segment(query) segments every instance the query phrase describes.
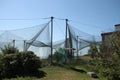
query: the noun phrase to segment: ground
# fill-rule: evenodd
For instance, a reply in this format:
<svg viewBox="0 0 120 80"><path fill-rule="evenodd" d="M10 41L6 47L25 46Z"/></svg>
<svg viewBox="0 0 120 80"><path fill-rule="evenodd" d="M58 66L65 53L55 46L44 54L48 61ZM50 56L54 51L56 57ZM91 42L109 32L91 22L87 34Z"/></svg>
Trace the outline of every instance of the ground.
<svg viewBox="0 0 120 80"><path fill-rule="evenodd" d="M88 70L84 67L88 64L85 62L89 62L87 61L91 59L91 58L87 56L83 56L85 57L81 57L80 61L79 59L77 63L76 62L77 65L78 66L74 65L72 67L67 65L67 67L65 66L45 66L39 69L44 72L44 76L40 78L32 77L21 77L9 79L2 79L5 80L107 80L100 77L98 78L92 78L87 74ZM45 63L44 60L43 63Z"/></svg>
<svg viewBox="0 0 120 80"><path fill-rule="evenodd" d="M90 77L85 73L83 73L77 72L73 70L60 67L50 66L52 67L48 67L41 69L46 72L47 72L47 73L46 77L41 78L41 80L97 80Z"/></svg>
<svg viewBox="0 0 120 80"><path fill-rule="evenodd" d="M90 76L85 73L78 72L71 69L67 69L62 67L54 66L48 66L41 69L41 70L45 72L46 73L44 77L40 78L32 77L21 77L9 79L3 79L6 80L99 80L97 79L91 78Z"/></svg>

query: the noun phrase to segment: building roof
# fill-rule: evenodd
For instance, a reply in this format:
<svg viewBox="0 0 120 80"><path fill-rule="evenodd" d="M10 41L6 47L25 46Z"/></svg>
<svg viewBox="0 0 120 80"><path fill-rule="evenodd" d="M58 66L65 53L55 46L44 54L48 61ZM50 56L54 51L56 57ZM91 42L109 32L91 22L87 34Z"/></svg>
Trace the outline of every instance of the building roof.
<svg viewBox="0 0 120 80"><path fill-rule="evenodd" d="M120 24L116 24L115 26L120 26Z"/></svg>
<svg viewBox="0 0 120 80"><path fill-rule="evenodd" d="M115 32L107 32L105 33L100 34L103 35L109 35Z"/></svg>

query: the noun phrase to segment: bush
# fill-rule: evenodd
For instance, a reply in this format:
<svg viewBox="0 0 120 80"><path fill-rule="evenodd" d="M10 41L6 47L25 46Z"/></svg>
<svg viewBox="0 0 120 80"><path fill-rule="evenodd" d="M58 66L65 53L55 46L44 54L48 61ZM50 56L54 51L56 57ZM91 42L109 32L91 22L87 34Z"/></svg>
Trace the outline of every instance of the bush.
<svg viewBox="0 0 120 80"><path fill-rule="evenodd" d="M38 71L38 70L41 66L41 62L39 58L40 57L38 57L31 51L25 51L27 52L22 52L20 53L22 58L22 61L25 73L27 74L31 74Z"/></svg>
<svg viewBox="0 0 120 80"><path fill-rule="evenodd" d="M10 45L6 45L2 48L1 49L2 53L5 54L9 54L18 53L20 51L15 47Z"/></svg>
<svg viewBox="0 0 120 80"><path fill-rule="evenodd" d="M21 59L22 61L21 56L21 55L17 53L13 53L15 54L8 54L3 57L2 62L3 60L3 65L2 76L4 77L8 77L8 78L12 77L16 77L18 75L22 74L22 70L23 72L22 67L23 67L22 64Z"/></svg>
<svg viewBox="0 0 120 80"><path fill-rule="evenodd" d="M109 36L109 39L105 41L105 43L101 45L100 53L101 55L100 54L100 59L98 61L99 64L97 68L98 68L98 72L103 76L107 78L107 80L120 80L120 63L119 65L120 61L119 58L120 60L120 32L114 32L113 34ZM107 43L107 45L109 54L108 53L106 57L105 54L104 56L105 52L103 54L104 49L104 45L105 47Z"/></svg>
<svg viewBox="0 0 120 80"><path fill-rule="evenodd" d="M2 75L1 75L3 63L2 61L3 55L0 54L0 80L2 77Z"/></svg>
<svg viewBox="0 0 120 80"><path fill-rule="evenodd" d="M53 58L54 62L58 63L62 64L60 63L65 63L65 51L61 48L59 49L54 53Z"/></svg>
<svg viewBox="0 0 120 80"><path fill-rule="evenodd" d="M31 51L25 51L27 52L22 52L11 54L13 53L4 55L3 59L2 60L3 64L1 74L3 77L8 77L8 78L20 76L26 76L27 74L27 76L36 74L38 71L38 70L41 66L41 62L39 58L40 57L38 57Z"/></svg>

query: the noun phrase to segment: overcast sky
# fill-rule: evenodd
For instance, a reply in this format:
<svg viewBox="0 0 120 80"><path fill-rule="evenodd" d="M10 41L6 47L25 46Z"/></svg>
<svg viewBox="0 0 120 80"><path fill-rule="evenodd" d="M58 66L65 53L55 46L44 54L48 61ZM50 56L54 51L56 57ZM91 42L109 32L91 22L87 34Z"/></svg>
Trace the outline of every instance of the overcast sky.
<svg viewBox="0 0 120 80"><path fill-rule="evenodd" d="M114 25L120 23L120 0L0 0L0 30L7 30L18 29L22 28L29 27L40 24L43 22L47 22L48 20L41 19L37 20L15 20L18 19L28 19L45 18L53 16L57 18L66 19L66 18L70 20L70 22L69 23L82 31L90 34L99 35L101 34L101 32L114 30ZM56 21L59 26L63 26L64 25L60 23L62 22ZM16 19L14 20L9 20L11 19ZM64 24L64 21L63 22Z"/></svg>

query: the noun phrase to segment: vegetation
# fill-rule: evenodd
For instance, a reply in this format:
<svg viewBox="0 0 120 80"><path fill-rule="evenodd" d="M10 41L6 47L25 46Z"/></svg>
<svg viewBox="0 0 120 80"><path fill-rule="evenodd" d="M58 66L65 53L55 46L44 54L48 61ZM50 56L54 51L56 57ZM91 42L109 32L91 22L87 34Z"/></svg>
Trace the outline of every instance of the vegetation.
<svg viewBox="0 0 120 80"><path fill-rule="evenodd" d="M15 48L10 48L10 46L8 46L2 49L2 51L4 55L0 55L0 77L9 78L12 80L35 80L33 79L42 80L85 80L83 79L97 80L92 78L86 74L89 71L93 71L97 73L99 77L100 80L120 80L120 59L120 37L117 36L120 36L120 32L116 32L112 35L111 35L106 43L106 44L100 44L98 45L95 43L91 45L89 51L89 55L75 59L71 59L70 63L68 64L64 64L65 60L64 50L60 48L60 49L57 50L53 56L53 62L58 64L53 66L48 66L48 64L46 64L46 60L44 60L45 64L42 69L41 66L41 62L39 58L32 52L30 51L24 52L20 52ZM109 49L109 55L106 56L104 50L104 46L106 45L107 43L107 45ZM40 76L42 73L44 77L40 78ZM11 78L12 77L18 77L16 78ZM43 70L40 72L38 71ZM38 69L41 68L40 70ZM100 78L103 77L105 78ZM37 73L37 77L36 75ZM7 80L6 78L5 80ZM14 50L11 50L12 49ZM24 77L26 78L23 78Z"/></svg>
<svg viewBox="0 0 120 80"><path fill-rule="evenodd" d="M5 48L2 48L3 52L4 52L6 53L2 53L5 55L1 55L0 58L0 76L3 78L10 78L20 76L35 76L40 77L41 75L39 74L41 74L39 70L38 70L41 66L41 62L39 58L39 57L36 56L32 51L18 52L18 51L17 49L10 46L6 47L5 45ZM12 52L14 53L11 53Z"/></svg>
<svg viewBox="0 0 120 80"><path fill-rule="evenodd" d="M92 78L88 75L86 73L78 72L77 71L62 67L56 66L49 66L39 69L43 71L46 73L46 76L41 78L31 77L20 77L8 79L3 79L6 80L98 80L93 78ZM101 80L103 80L102 78Z"/></svg>
<svg viewBox="0 0 120 80"><path fill-rule="evenodd" d="M9 44L10 45L5 45L4 48L1 48L2 53L5 55L5 54L9 54L18 53L19 51L16 47L12 46Z"/></svg>
<svg viewBox="0 0 120 80"><path fill-rule="evenodd" d="M109 51L109 55L106 59L106 57L101 57L100 65L100 69L101 68L99 72L104 76L107 77L108 80L120 80L120 75L119 77L120 73L120 63L119 65L120 61L119 58L120 60L120 39L119 35L120 37L120 32L116 32L111 35L109 41L108 39Z"/></svg>
<svg viewBox="0 0 120 80"><path fill-rule="evenodd" d="M88 52L90 53L88 53L91 57L92 58L94 59L97 58L98 54L98 49L96 43L94 43L90 45L90 48Z"/></svg>
<svg viewBox="0 0 120 80"><path fill-rule="evenodd" d="M55 63L60 64L66 63L65 62L65 50L61 48L59 48L52 56L53 59L53 63L57 64ZM51 55L49 55L48 59L52 58L51 57Z"/></svg>
<svg viewBox="0 0 120 80"><path fill-rule="evenodd" d="M120 57L120 39L119 35L120 37L120 32L116 32L114 33L110 36L109 37L108 41L105 42L105 44L100 45L99 54L98 53L99 59L97 60L93 60L89 62L90 67L92 70L97 72L101 75L107 78L107 80L120 80L120 75L119 77L120 73L120 59L119 61ZM94 55L97 55L98 51L93 48L89 48L91 49L88 51L94 52ZM105 47L107 43L107 47L109 51L109 54L105 53L103 49L104 49L104 45ZM105 55L103 54L107 54L107 56Z"/></svg>

